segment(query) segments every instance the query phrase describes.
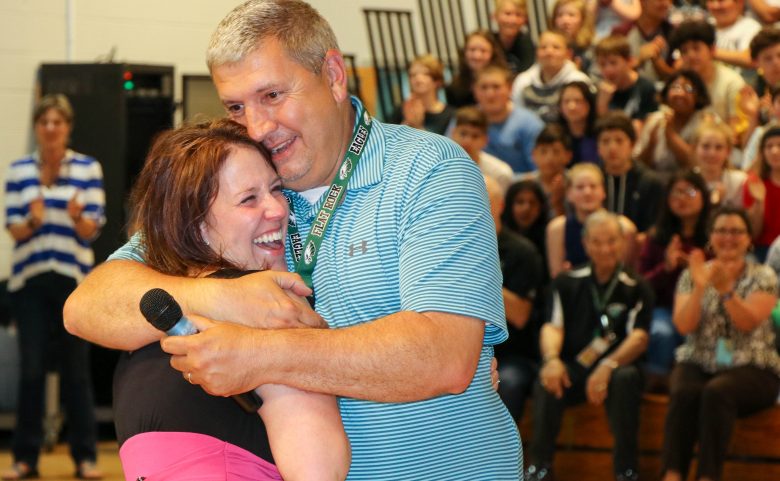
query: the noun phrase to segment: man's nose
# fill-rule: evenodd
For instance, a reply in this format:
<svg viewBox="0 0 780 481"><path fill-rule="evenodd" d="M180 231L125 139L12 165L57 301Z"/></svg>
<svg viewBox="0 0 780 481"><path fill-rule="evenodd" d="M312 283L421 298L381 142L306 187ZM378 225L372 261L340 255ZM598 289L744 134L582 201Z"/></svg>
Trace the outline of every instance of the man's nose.
<svg viewBox="0 0 780 481"><path fill-rule="evenodd" d="M254 140L261 143L270 133L276 130L276 124L271 117L261 109L248 109L246 115L246 126L249 136Z"/></svg>

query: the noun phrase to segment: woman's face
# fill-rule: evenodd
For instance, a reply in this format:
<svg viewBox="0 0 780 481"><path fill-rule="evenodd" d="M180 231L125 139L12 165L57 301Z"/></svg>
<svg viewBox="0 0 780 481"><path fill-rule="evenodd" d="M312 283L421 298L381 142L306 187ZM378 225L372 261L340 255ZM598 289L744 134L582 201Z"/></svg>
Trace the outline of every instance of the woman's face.
<svg viewBox="0 0 780 481"><path fill-rule="evenodd" d="M476 72L484 68L489 64L493 54L492 44L486 39L480 35L473 35L468 40L465 47L465 60L467 65L472 72Z"/></svg>
<svg viewBox="0 0 780 481"><path fill-rule="evenodd" d="M590 107L585 97L579 88L574 87L564 88L561 94L560 103L561 114L569 124L587 121L588 116L590 112Z"/></svg>
<svg viewBox="0 0 780 481"><path fill-rule="evenodd" d="M57 108L49 108L37 120L34 127L37 143L43 149L51 149L55 148L60 149L67 147L67 145L71 130L71 125Z"/></svg>
<svg viewBox="0 0 780 481"><path fill-rule="evenodd" d="M774 172L780 172L780 136L773 136L766 140L762 149L762 155L770 170Z"/></svg>
<svg viewBox="0 0 780 481"><path fill-rule="evenodd" d="M242 146L234 146L221 169L219 176L219 190L208 212L206 222L201 226L204 238L215 252L244 269L257 269L286 270L284 253L288 214L287 202L282 194L281 180L257 150Z"/></svg>
<svg viewBox="0 0 780 481"><path fill-rule="evenodd" d="M534 193L530 190L521 190L515 197L512 206L512 213L515 221L518 226L524 229L529 228L538 218L541 213L541 203Z"/></svg>
<svg viewBox="0 0 780 481"><path fill-rule="evenodd" d="M669 208L674 215L681 219L688 219L698 217L703 208L703 194L692 184L683 180L679 180L673 184L668 196L667 200Z"/></svg>
<svg viewBox="0 0 780 481"><path fill-rule="evenodd" d="M687 115L694 113L697 96L695 88L687 78L683 77L679 77L673 81L668 90L666 98L666 103L676 112Z"/></svg>
<svg viewBox="0 0 780 481"><path fill-rule="evenodd" d="M558 8L555 16L554 23L555 28L566 34L569 39L574 38L582 26L583 22L582 10L580 10L575 2L570 2L563 5Z"/></svg>
<svg viewBox="0 0 780 481"><path fill-rule="evenodd" d="M694 158L699 167L706 171L714 171L718 172L722 171L728 160L730 153L730 145L721 132L710 130L706 130L701 135L694 147Z"/></svg>
<svg viewBox="0 0 780 481"><path fill-rule="evenodd" d="M746 224L740 216L735 214L719 215L714 222L712 231L710 235L710 242L713 251L716 258L722 260L734 260L744 258L751 244L751 241Z"/></svg>

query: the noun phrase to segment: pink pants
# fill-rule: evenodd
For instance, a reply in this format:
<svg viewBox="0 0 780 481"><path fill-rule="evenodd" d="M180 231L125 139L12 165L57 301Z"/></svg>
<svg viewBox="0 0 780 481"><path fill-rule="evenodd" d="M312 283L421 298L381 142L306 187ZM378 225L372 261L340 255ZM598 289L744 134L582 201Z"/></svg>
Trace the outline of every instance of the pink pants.
<svg viewBox="0 0 780 481"><path fill-rule="evenodd" d="M148 432L133 436L124 443L119 451L126 481L174 481L178 480L197 481L256 481L283 480L275 465L239 447L207 435L183 432Z"/></svg>

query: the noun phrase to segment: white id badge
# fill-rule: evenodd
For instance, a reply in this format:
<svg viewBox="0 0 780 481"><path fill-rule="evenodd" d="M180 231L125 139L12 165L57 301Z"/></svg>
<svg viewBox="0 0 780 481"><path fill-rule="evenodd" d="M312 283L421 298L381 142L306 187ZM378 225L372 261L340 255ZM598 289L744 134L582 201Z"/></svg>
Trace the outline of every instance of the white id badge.
<svg viewBox="0 0 780 481"><path fill-rule="evenodd" d="M576 357L578 363L587 369L588 369L604 354L615 341L615 336L601 337L594 337L592 341Z"/></svg>

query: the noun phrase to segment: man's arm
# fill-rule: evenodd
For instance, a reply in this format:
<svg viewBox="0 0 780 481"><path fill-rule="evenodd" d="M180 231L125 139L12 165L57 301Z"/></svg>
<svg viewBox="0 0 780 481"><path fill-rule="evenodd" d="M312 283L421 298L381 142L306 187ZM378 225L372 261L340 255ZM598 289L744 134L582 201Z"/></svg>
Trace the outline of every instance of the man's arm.
<svg viewBox="0 0 780 481"><path fill-rule="evenodd" d="M139 309L140 299L148 290L157 287L167 290L179 303L185 315L195 314L257 326L299 327L303 325L315 326L321 322L320 317L309 308L305 301L290 296L288 290L303 296L309 292L298 276L290 273L266 271L234 279L187 278L164 275L138 262L127 260L112 260L101 265L91 272L69 297L63 311L65 326L70 333L106 347L125 350L133 350L161 338L162 334L144 319Z"/></svg>
<svg viewBox="0 0 780 481"><path fill-rule="evenodd" d="M485 322L464 316L434 312L418 313L403 311L366 323L340 329L302 329L258 330L232 324L199 319L194 320L202 332L191 336L165 338L162 342L163 349L172 355L171 366L184 373L191 373L192 382L202 385L211 394L226 395L248 391L259 385L270 383L284 384L304 390L382 402L404 402L463 392L469 385L474 375L482 347Z"/></svg>

